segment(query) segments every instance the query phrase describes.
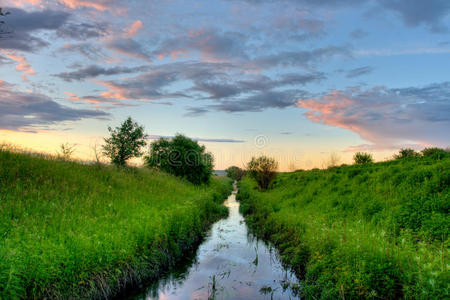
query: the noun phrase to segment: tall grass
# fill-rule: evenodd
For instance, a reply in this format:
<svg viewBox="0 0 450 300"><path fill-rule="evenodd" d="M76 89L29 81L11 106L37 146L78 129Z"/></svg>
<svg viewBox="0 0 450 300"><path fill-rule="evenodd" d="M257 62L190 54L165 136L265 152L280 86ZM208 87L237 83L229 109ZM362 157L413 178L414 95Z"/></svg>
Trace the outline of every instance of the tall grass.
<svg viewBox="0 0 450 300"><path fill-rule="evenodd" d="M122 170L106 166L98 167L18 153L2 149L0 153L0 298L96 298L112 296L124 288L155 277L175 264L185 252L196 246L211 223L228 212L221 203L231 189L231 180L215 178L208 186L198 187L168 175L145 169L130 168Z"/></svg>
<svg viewBox="0 0 450 300"><path fill-rule="evenodd" d="M324 170L301 171L279 175L271 190L259 193L255 181L245 177L241 182L238 197L242 202L241 209L252 229L261 237L271 240L279 248L284 262L293 268L302 281L302 295L309 299L393 299L397 298L418 299L444 299L449 297L448 233L450 226L449 210L450 202L450 158L434 159L427 156L373 164L336 167Z"/></svg>

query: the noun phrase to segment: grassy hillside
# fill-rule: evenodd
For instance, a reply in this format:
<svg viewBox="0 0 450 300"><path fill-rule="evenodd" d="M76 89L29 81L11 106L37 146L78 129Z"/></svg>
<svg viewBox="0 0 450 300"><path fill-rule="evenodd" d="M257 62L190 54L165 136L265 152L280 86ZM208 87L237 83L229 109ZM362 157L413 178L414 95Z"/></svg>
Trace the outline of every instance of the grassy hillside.
<svg viewBox="0 0 450 300"><path fill-rule="evenodd" d="M153 171L133 168L122 170L106 167L101 168L77 163L52 160L0 150L0 298L59 298L100 297L113 295L123 288L154 277L171 266L187 251L193 248L201 239L205 231L213 221L227 214L226 208L221 205L222 201L231 190L231 182L227 179L214 178L209 186L197 187L174 177Z"/></svg>
<svg viewBox="0 0 450 300"><path fill-rule="evenodd" d="M449 279L448 246L450 192L450 158L436 160L426 157L422 157L358 166L344 166L323 170L301 171L279 175L271 190L259 192L253 180L246 178L241 182L238 197L242 200L241 208L252 228L259 236L270 240L280 249L284 262L292 267L303 281L303 295L310 299L353 299L357 298L372 299L388 298L441 299L448 298Z"/></svg>

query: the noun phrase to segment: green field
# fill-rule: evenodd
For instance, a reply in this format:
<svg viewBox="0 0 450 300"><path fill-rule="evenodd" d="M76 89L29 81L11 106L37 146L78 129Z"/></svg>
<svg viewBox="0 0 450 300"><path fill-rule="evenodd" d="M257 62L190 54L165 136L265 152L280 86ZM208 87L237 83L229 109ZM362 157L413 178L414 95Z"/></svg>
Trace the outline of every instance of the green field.
<svg viewBox="0 0 450 300"><path fill-rule="evenodd" d="M344 166L321 170L301 171L279 174L271 189L265 192L258 191L255 181L247 177L240 182L241 209L249 225L259 237L272 241L280 251L285 264L292 267L302 281L302 295L308 299L392 299L398 298L415 299L448 299L450 282L448 258L449 248L448 232L450 225L449 211L450 201L450 158L438 159L419 157L365 165Z"/></svg>
<svg viewBox="0 0 450 300"><path fill-rule="evenodd" d="M87 165L0 150L0 298L76 298L109 297L126 287L157 277L161 272L170 268L187 252L197 245L212 222L227 214L227 209L220 204L231 190L231 180L223 178L213 178L210 185L198 187L169 175L146 169L128 168L121 170L112 167Z"/></svg>

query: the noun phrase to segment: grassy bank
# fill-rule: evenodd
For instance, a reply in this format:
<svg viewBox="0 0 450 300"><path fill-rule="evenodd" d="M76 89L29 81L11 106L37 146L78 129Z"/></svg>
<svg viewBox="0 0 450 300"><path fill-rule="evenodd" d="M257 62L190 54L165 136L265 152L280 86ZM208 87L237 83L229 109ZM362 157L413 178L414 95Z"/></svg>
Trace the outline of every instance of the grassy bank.
<svg viewBox="0 0 450 300"><path fill-rule="evenodd" d="M435 161L427 156L359 166L345 166L322 170L300 171L279 175L271 190L260 192L252 179L244 178L241 182L238 197L242 200L241 208L250 226L259 236L272 241L280 251L284 262L293 268L302 281L302 295L309 299L392 299L396 298L419 299L448 299L449 278L448 253L449 208L450 204L450 157Z"/></svg>
<svg viewBox="0 0 450 300"><path fill-rule="evenodd" d="M131 168L124 170L107 167L99 167L49 159L5 151L0 152L0 298L96 298L110 296L128 286L157 277L160 272L169 268L187 251L198 244L210 224L228 212L221 202L231 190L231 181L224 178L214 178L209 186L198 187L171 176L146 169Z"/></svg>

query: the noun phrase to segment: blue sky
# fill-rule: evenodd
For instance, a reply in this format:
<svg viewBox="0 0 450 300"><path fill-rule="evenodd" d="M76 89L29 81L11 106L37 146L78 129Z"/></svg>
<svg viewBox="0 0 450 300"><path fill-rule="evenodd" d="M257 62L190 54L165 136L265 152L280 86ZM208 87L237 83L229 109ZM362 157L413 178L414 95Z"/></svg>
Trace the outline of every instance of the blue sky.
<svg viewBox="0 0 450 300"><path fill-rule="evenodd" d="M448 147L450 138L450 2L445 0L420 1L404 0L284 0L132 1L98 0L7 0L0 3L3 10L12 13L2 19L0 45L0 140L43 151L54 152L61 143L77 144L77 155L82 158L92 157L92 145L101 143L109 125L116 126L129 115L145 126L148 134L155 136L171 136L178 132L199 139L215 156L218 170L233 164L244 166L252 155L265 154L277 157L282 169L323 167L332 152L344 162L350 162L355 151L370 151L378 161L385 159L402 147L422 148L432 146Z"/></svg>

